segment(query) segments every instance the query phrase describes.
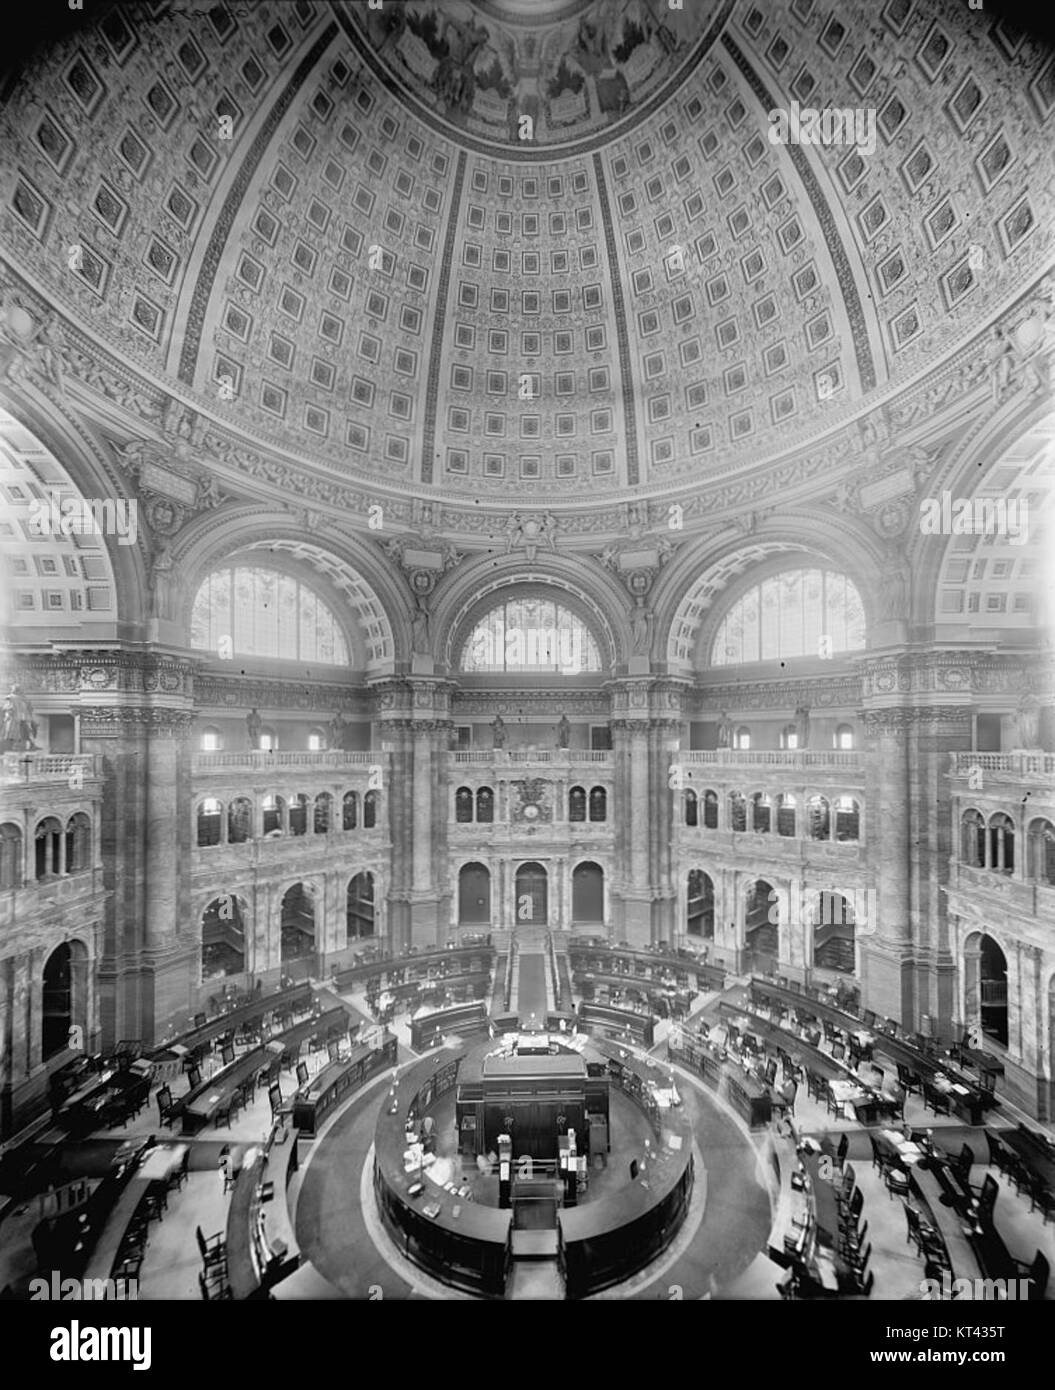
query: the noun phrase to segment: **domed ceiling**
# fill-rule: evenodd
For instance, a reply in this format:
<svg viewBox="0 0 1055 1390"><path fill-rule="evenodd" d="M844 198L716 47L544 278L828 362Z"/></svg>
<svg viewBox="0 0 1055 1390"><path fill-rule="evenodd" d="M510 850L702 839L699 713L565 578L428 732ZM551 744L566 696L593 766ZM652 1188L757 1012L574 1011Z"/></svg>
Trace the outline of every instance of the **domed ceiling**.
<svg viewBox="0 0 1055 1390"><path fill-rule="evenodd" d="M312 476L487 504L518 497L562 506L618 497L671 496L769 464L818 455L812 445L901 391L1009 306L1052 260L1055 70L1047 45L982 10L907 0L828 6L813 0L627 0L410 0L405 4L313 3L197 6L161 2L81 16L9 78L1 118L0 250L22 284L58 307L52 331L71 374L102 348L151 428L165 421L199 456L238 466L240 447L273 480ZM792 104L872 112L874 145L772 143L769 112ZM308 480L304 497L335 496Z"/></svg>

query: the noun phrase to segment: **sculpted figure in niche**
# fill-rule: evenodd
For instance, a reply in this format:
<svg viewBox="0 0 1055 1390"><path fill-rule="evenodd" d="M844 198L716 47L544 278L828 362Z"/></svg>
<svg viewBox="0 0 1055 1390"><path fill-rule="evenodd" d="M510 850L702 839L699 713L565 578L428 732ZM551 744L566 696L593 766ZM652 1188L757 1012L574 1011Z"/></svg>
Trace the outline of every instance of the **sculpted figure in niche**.
<svg viewBox="0 0 1055 1390"><path fill-rule="evenodd" d="M503 720L500 714L495 717L491 724L493 748L496 750L504 750L507 739L507 734Z"/></svg>
<svg viewBox="0 0 1055 1390"><path fill-rule="evenodd" d="M635 655L647 655L650 647L652 620L652 614L643 600L638 599L631 622L633 649Z"/></svg>
<svg viewBox="0 0 1055 1390"><path fill-rule="evenodd" d="M174 614L177 585L175 566L170 544L160 546L151 568L149 584L150 614L158 618L172 618Z"/></svg>
<svg viewBox="0 0 1055 1390"><path fill-rule="evenodd" d="M557 727L557 746L562 749L568 749L570 745L571 733L571 725L566 715L562 715Z"/></svg>
<svg viewBox="0 0 1055 1390"><path fill-rule="evenodd" d="M732 744L734 726L726 711L722 711L718 725L718 748L729 748Z"/></svg>
<svg viewBox="0 0 1055 1390"><path fill-rule="evenodd" d="M337 711L327 727L328 742L330 749L343 749L345 736L346 725L341 712Z"/></svg>
<svg viewBox="0 0 1055 1390"><path fill-rule="evenodd" d="M417 605L412 620L412 651L424 655L428 653L429 647L429 613L426 600L420 594L416 600Z"/></svg>
<svg viewBox="0 0 1055 1390"><path fill-rule="evenodd" d="M257 710L254 706L246 717L246 727L249 744L249 748L254 751L259 749L262 720Z"/></svg>
<svg viewBox="0 0 1055 1390"><path fill-rule="evenodd" d="M898 620L908 617L909 579L909 565L904 555L899 549L892 549L888 555L883 566L880 579L883 618L887 620Z"/></svg>

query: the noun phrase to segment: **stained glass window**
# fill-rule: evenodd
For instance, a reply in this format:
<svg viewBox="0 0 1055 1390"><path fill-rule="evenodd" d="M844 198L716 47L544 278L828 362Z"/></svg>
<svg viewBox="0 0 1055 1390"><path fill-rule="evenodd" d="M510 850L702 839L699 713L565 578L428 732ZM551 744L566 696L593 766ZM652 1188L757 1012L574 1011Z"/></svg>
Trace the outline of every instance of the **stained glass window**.
<svg viewBox="0 0 1055 1390"><path fill-rule="evenodd" d="M737 665L766 660L806 656L816 657L865 647L864 609L858 590L844 574L814 569L797 569L770 576L748 590L732 606L720 624L712 646L711 664L715 666Z"/></svg>
<svg viewBox="0 0 1055 1390"><path fill-rule="evenodd" d="M575 614L553 602L539 599L517 599L495 606L478 622L463 648L460 669L466 672L512 672L545 671L574 675L602 670L598 645L583 621Z"/></svg>
<svg viewBox="0 0 1055 1390"><path fill-rule="evenodd" d="M195 649L212 651L220 656L237 654L293 660L329 665L348 665L347 644L334 613L315 591L292 576L259 567L232 567L213 572L200 586L192 609L191 644Z"/></svg>

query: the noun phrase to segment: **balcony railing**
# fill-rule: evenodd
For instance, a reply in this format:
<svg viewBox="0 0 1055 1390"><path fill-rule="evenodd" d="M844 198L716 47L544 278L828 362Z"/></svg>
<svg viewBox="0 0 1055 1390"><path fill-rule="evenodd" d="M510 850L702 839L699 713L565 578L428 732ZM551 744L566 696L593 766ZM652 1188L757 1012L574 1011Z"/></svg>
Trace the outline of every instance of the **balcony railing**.
<svg viewBox="0 0 1055 1390"><path fill-rule="evenodd" d="M317 751L301 750L249 750L226 752L197 752L192 760L194 773L221 772L234 770L265 771L286 767L295 769L365 767L384 764L389 756L385 750L365 750L355 751L334 749Z"/></svg>
<svg viewBox="0 0 1055 1390"><path fill-rule="evenodd" d="M85 780L99 776L99 757L93 754L57 754L37 752L9 752L3 754L0 763L0 782L6 785L39 782L69 782L79 769L81 779Z"/></svg>
<svg viewBox="0 0 1055 1390"><path fill-rule="evenodd" d="M755 750L720 749L684 751L671 755L672 761L689 764L747 766L758 765L796 769L811 767L860 767L865 756L860 750Z"/></svg>
<svg viewBox="0 0 1055 1390"><path fill-rule="evenodd" d="M952 761L951 776L968 777L979 769L985 774L1001 774L1008 780L1036 777L1050 779L1055 776L1055 754L1047 753L1015 752L998 753L992 752L955 752L950 755Z"/></svg>
<svg viewBox="0 0 1055 1390"><path fill-rule="evenodd" d="M536 763L563 765L580 765L584 764L603 765L610 764L612 757L612 750L517 749L513 750L483 749L455 750L452 756L456 764L476 764L499 765L503 763L513 765Z"/></svg>

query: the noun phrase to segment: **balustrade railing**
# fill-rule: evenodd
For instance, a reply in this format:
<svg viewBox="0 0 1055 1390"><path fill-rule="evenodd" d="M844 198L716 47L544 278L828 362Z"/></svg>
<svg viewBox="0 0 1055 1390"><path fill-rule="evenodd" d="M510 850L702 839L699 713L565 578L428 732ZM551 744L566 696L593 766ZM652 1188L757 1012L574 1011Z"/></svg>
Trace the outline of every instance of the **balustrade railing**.
<svg viewBox="0 0 1055 1390"><path fill-rule="evenodd" d="M517 749L513 750L485 749L460 750L452 751L453 761L457 764L514 764L539 763L565 765L588 764L605 765L612 760L612 750Z"/></svg>
<svg viewBox="0 0 1055 1390"><path fill-rule="evenodd" d="M719 749L715 750L695 750L672 753L670 757L673 763L691 764L748 766L757 765L792 768L821 767L855 768L861 765L865 755L859 750L754 750Z"/></svg>
<svg viewBox="0 0 1055 1390"><path fill-rule="evenodd" d="M248 750L224 752L197 752L193 759L193 771L197 773L231 770L270 770L278 768L336 768L380 765L386 762L388 755L384 750Z"/></svg>
<svg viewBox="0 0 1055 1390"><path fill-rule="evenodd" d="M99 776L99 757L93 754L64 754L36 752L6 752L0 759L0 780L6 784L40 781L67 781L78 773L84 779Z"/></svg>
<svg viewBox="0 0 1055 1390"><path fill-rule="evenodd" d="M977 752L970 751L951 753L951 775L967 777L979 770L985 773L1005 773L1010 779L1031 776L1055 777L1055 754L1040 752Z"/></svg>

